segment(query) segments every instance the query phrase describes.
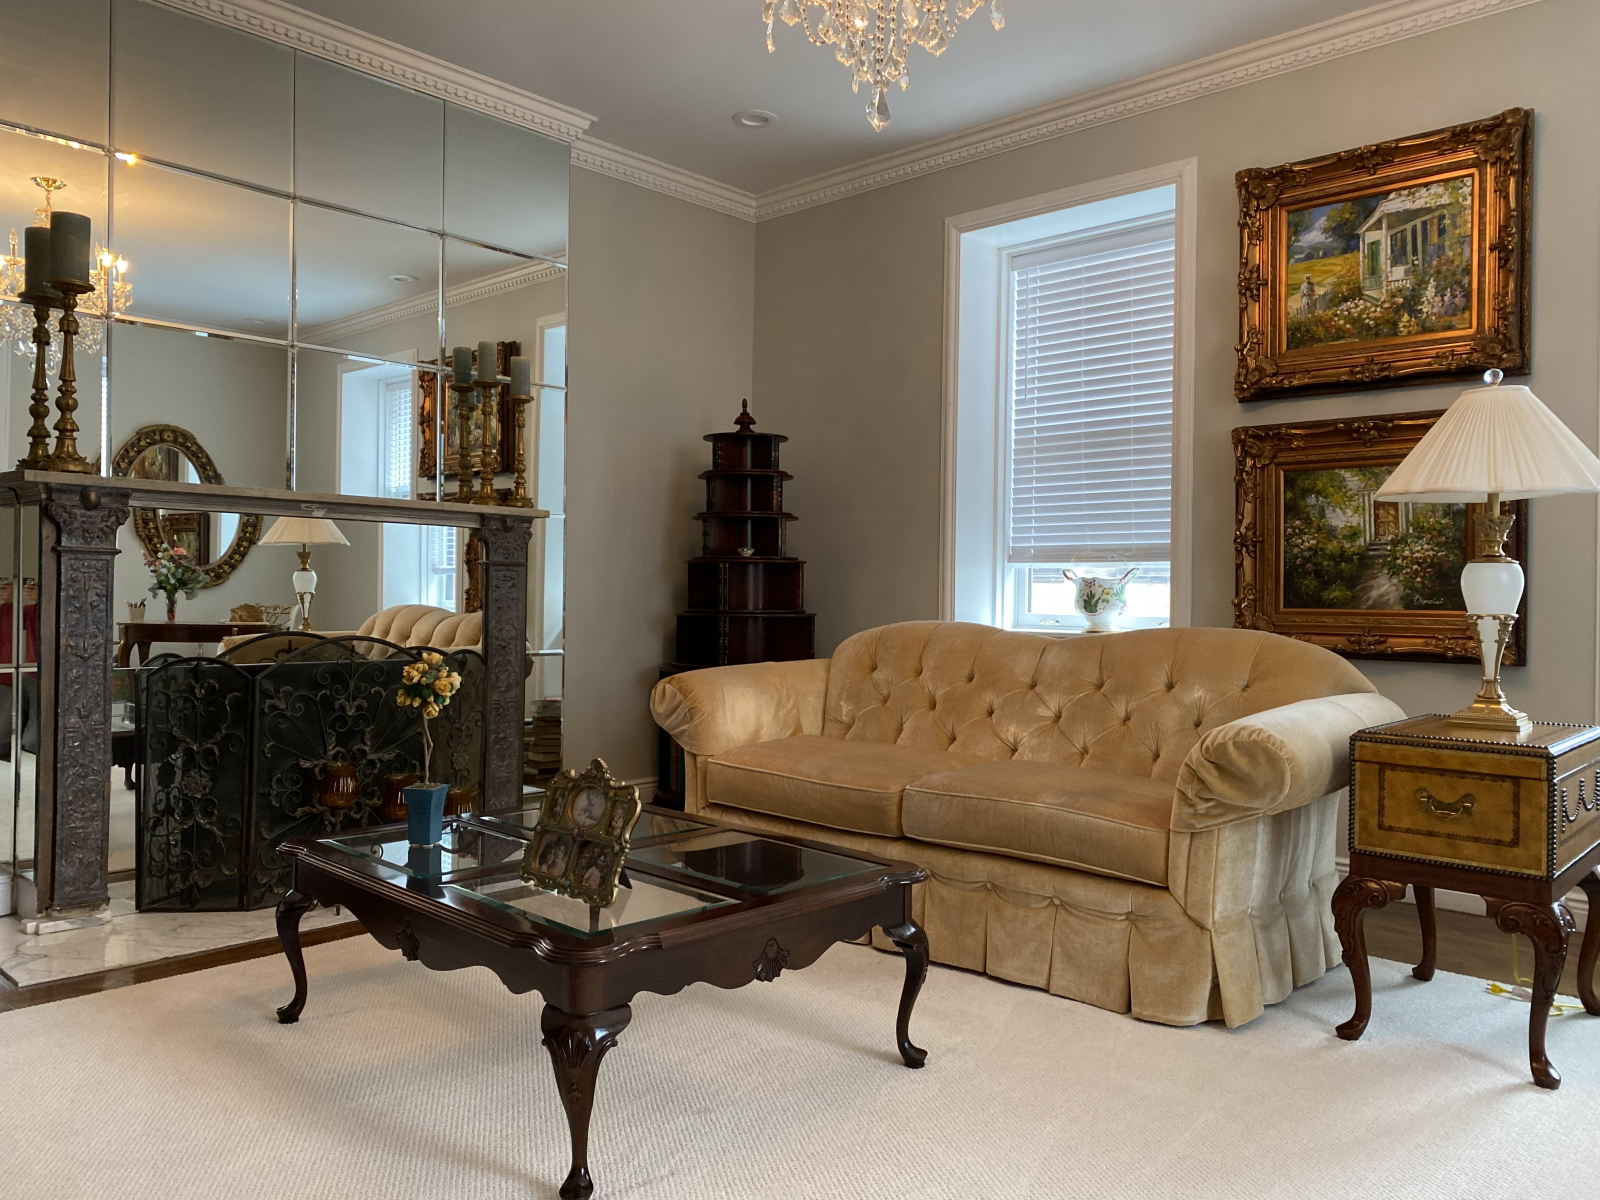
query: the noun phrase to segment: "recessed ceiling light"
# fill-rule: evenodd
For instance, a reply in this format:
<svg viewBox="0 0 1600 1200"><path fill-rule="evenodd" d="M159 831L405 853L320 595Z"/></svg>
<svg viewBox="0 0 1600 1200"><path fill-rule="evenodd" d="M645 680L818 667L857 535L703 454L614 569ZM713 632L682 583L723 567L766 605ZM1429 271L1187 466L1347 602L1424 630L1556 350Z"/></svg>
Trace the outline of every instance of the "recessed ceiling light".
<svg viewBox="0 0 1600 1200"><path fill-rule="evenodd" d="M417 276L402 273L389 276L392 281L402 283L413 282L417 280Z"/></svg>
<svg viewBox="0 0 1600 1200"><path fill-rule="evenodd" d="M774 113L763 110L741 110L733 114L732 119L735 124L747 128L757 129L766 127L776 123L777 117Z"/></svg>
<svg viewBox="0 0 1600 1200"><path fill-rule="evenodd" d="M264 326L270 323L267 319L259 318L247 318L246 320L248 324L259 326Z"/></svg>

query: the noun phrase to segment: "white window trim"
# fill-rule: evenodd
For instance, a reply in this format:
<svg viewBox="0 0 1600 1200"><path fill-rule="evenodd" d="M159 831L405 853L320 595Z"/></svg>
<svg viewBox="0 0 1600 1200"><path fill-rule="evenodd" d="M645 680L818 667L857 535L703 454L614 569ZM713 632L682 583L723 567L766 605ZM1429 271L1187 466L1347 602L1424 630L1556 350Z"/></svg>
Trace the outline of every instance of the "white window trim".
<svg viewBox="0 0 1600 1200"><path fill-rule="evenodd" d="M998 583L1003 578L1004 446L996 434L970 439L964 458L961 435L975 420L990 430L1003 406L1004 371L999 348L1003 344L1005 300L999 285L1000 272L984 263L981 279L969 275L969 294L963 297L963 234L1149 188L1174 185L1176 258L1174 333L1171 625L1188 626L1192 613L1192 495L1197 159L1191 158L947 218L945 225L945 304L942 385L941 510L939 615L942 620L955 620L959 609L973 609L972 602L958 599L958 574L964 557L974 577L979 573L968 554L958 555L958 483L965 473L987 474L992 495L991 558L979 587L990 588L987 623L1003 626L1005 598Z"/></svg>

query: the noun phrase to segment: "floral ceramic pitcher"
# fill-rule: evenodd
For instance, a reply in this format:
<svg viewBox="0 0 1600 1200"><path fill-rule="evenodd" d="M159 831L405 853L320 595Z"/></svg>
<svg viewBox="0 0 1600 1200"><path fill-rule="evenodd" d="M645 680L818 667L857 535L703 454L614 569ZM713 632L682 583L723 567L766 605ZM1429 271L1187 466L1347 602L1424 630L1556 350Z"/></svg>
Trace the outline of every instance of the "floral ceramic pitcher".
<svg viewBox="0 0 1600 1200"><path fill-rule="evenodd" d="M1130 568L1114 581L1089 575L1079 575L1071 569L1063 569L1063 575L1076 585L1075 608L1086 618L1088 630L1092 632L1112 631L1116 628L1112 620L1126 608L1126 584L1140 569L1136 566Z"/></svg>

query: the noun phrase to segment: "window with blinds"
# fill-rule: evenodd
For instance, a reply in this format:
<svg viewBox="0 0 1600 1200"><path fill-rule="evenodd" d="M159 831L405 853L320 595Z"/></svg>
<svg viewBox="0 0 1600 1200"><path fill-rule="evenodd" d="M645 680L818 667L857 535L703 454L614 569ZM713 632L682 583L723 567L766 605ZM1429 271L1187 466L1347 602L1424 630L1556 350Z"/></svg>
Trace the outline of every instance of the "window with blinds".
<svg viewBox="0 0 1600 1200"><path fill-rule="evenodd" d="M1010 260L1009 441L1005 554L1011 564L1166 564L1170 561L1174 350L1175 248L1173 217L1168 214L1135 227L1089 233L1046 248L1013 255Z"/></svg>
<svg viewBox="0 0 1600 1200"><path fill-rule="evenodd" d="M1011 627L1082 626L1075 608L1076 575L1123 581L1126 605L1117 619L1123 628L1167 624L1170 615L1175 279L1175 225L1168 210L1109 227L1090 228L1043 247L1012 253L1007 261L1009 324L1006 422L1005 553Z"/></svg>
<svg viewBox="0 0 1600 1200"><path fill-rule="evenodd" d="M384 439L381 471L385 497L411 499L416 466L414 459L414 418L411 380L407 378L388 381L382 386Z"/></svg>

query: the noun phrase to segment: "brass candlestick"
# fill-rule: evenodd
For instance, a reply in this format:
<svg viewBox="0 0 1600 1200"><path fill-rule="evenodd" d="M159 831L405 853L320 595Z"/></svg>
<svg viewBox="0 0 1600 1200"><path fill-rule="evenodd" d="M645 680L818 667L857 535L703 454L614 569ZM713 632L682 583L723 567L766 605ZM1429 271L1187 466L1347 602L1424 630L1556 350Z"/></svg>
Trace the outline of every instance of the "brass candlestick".
<svg viewBox="0 0 1600 1200"><path fill-rule="evenodd" d="M497 454L491 450L491 421L497 430L498 389L501 384L497 381L479 381L478 385L482 394L481 404L483 412L482 425L482 440L480 449L478 490L471 502L480 505L497 505L501 502L495 491L494 480L499 464Z"/></svg>
<svg viewBox="0 0 1600 1200"><path fill-rule="evenodd" d="M49 280L50 284L60 292L62 315L58 323L63 339L57 406L60 415L54 426L56 437L55 449L50 456L50 469L67 472L94 473L91 464L77 451L76 436L80 429L73 415L78 406L75 384L74 339L80 328L75 312L78 296L93 291L92 285L74 280Z"/></svg>
<svg viewBox="0 0 1600 1200"><path fill-rule="evenodd" d="M526 407L533 401L533 396L512 394L510 398L515 407L514 450L514 466L515 474L512 494L505 502L507 506L527 508L535 507L535 502L527 493L525 436L526 422Z"/></svg>
<svg viewBox="0 0 1600 1200"><path fill-rule="evenodd" d="M472 503L474 499L474 480L471 462L471 446L472 412L476 402L477 387L472 383L461 384L453 382L449 385L451 392L455 393L458 424L458 491L450 500L459 503Z"/></svg>
<svg viewBox="0 0 1600 1200"><path fill-rule="evenodd" d="M49 445L50 431L46 421L50 411L47 365L47 358L50 342L49 313L60 296L50 293L23 292L18 297L33 306L35 322L32 338L35 349L35 361L31 402L28 409L32 422L28 430L29 449L27 455L18 461L17 469L50 470L52 462Z"/></svg>

